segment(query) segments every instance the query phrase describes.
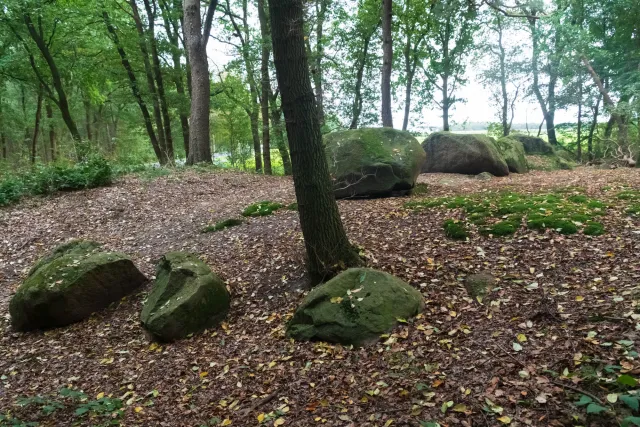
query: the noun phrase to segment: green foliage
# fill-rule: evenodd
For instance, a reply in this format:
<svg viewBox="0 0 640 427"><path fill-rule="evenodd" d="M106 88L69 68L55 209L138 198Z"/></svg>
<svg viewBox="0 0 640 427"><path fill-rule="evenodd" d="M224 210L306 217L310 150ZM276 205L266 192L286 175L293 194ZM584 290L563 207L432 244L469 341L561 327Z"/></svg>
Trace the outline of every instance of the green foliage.
<svg viewBox="0 0 640 427"><path fill-rule="evenodd" d="M33 169L14 175L6 175L0 179L0 206L5 206L19 201L22 196L29 195L46 195L61 191L69 191L107 186L111 184L114 176L111 166L104 158L93 157L85 161L71 166L61 165L36 165Z"/></svg>
<svg viewBox="0 0 640 427"><path fill-rule="evenodd" d="M529 195L514 193L493 193L463 197L459 196L453 197L430 198L418 201L405 202L404 208L415 210L443 207L449 209L462 209L466 216L465 220L471 224L478 226L481 234L499 236L508 236L514 234L521 227L523 218L528 228L534 230L553 230L563 234L574 234L582 229L584 234L594 236L602 235L605 231L602 223L593 221L593 217L605 215L607 205L600 201L592 199L582 194L576 194L574 188L569 191L559 191L555 194L543 194Z"/></svg>
<svg viewBox="0 0 640 427"><path fill-rule="evenodd" d="M245 208L241 215L248 217L253 217L270 215L275 211L283 207L283 205L279 203L268 201L263 201L256 203L252 204Z"/></svg>
<svg viewBox="0 0 640 427"><path fill-rule="evenodd" d="M231 218L220 221L213 225L208 225L202 229L202 233L206 233L219 231L228 228L240 225L244 222L242 219Z"/></svg>
<svg viewBox="0 0 640 427"><path fill-rule="evenodd" d="M452 239L457 240L464 240L469 236L462 222L451 219L447 219L443 224L443 228L446 236Z"/></svg>
<svg viewBox="0 0 640 427"><path fill-rule="evenodd" d="M298 211L298 204L297 202L293 202L286 206L287 211L288 210L293 211Z"/></svg>

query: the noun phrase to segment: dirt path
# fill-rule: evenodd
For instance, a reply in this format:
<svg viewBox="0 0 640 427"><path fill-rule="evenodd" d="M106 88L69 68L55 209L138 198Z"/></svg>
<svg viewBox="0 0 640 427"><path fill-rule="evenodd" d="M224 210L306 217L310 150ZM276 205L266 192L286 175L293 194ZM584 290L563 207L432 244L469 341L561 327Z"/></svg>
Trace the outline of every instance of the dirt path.
<svg viewBox="0 0 640 427"><path fill-rule="evenodd" d="M625 215L623 206L612 207L604 222L608 233L598 237L521 231L511 238L492 238L473 234L468 242L446 240L440 224L452 213L442 209L413 213L401 207L407 198L340 201L340 207L351 241L361 246L370 266L396 274L423 291L427 307L421 318L398 328L387 340L361 350L316 343L294 343L284 338L284 327L305 288L303 246L296 212L283 210L225 231L201 235L202 226L239 214L246 205L263 200L294 202L292 182L285 178L227 172L205 173L187 172L147 181L128 176L111 187L34 199L0 211L0 415L14 410L20 417L47 425L71 425L72 409L61 409L49 417L15 405L18 396L49 395L70 384L93 398L102 393L126 401L121 425L140 426L259 425L258 416L264 414L264 425L314 425L357 426L412 425L431 420L450 425L502 425L509 416L512 425L559 425L585 413L572 406L576 394L559 386L565 384L593 392L603 400L609 391L591 385L582 368L592 365L594 373L608 363L634 375L639 366L637 358L628 356L638 338L633 317L640 292L640 220ZM13 333L9 327L8 301L33 261L53 247L71 238L90 238L132 255L145 274L153 276L153 262L169 249L198 252L226 280L234 298L228 321L217 329L168 346L151 345L139 323L139 312L148 288L84 322L43 333ZM571 186L592 197L611 201L615 189L626 185L640 190L640 170L600 170L583 168L575 171L539 172L481 181L466 177L438 174L421 176L419 181L428 185L430 196L476 193L498 190L537 192ZM460 282L465 274L487 270L501 279L501 288L482 304L468 298ZM79 425L99 425L106 420L73 415ZM611 418L589 419L582 424L607 425ZM445 402L454 402L444 414L441 408ZM514 351L514 341L523 347Z"/></svg>

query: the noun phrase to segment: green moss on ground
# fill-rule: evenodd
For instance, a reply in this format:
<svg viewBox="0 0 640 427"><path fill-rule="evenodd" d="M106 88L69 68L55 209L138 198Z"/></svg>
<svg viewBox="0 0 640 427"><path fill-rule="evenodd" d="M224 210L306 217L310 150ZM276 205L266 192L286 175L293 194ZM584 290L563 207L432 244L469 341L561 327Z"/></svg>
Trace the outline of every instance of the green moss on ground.
<svg viewBox="0 0 640 427"><path fill-rule="evenodd" d="M248 217L266 216L271 214L275 211L283 207L282 204L270 201L263 201L256 203L252 204L245 208L241 215Z"/></svg>
<svg viewBox="0 0 640 427"><path fill-rule="evenodd" d="M451 219L447 219L443 224L444 231L446 236L452 239L457 240L465 240L468 236L464 223L462 222Z"/></svg>
<svg viewBox="0 0 640 427"><path fill-rule="evenodd" d="M575 234L582 230L586 234L596 236L604 233L604 226L593 219L606 214L607 204L579 193L576 188L557 190L548 194L524 194L509 192L477 194L465 197L460 196L432 198L409 202L404 205L406 209L417 210L435 208L460 209L467 215L463 221L447 220L443 226L448 237L459 235L463 238L467 238L468 232L465 226L471 224L478 227L481 234L497 236L507 236L515 234L523 225L527 228L535 230L553 230L563 234Z"/></svg>
<svg viewBox="0 0 640 427"><path fill-rule="evenodd" d="M288 210L293 211L298 211L298 204L297 202L293 202L286 206L287 211Z"/></svg>
<svg viewBox="0 0 640 427"><path fill-rule="evenodd" d="M228 228L240 225L244 222L242 219L230 218L225 220L217 222L216 224L207 226L202 229L202 233L207 233L219 231Z"/></svg>
<svg viewBox="0 0 640 427"><path fill-rule="evenodd" d="M629 207L626 211L626 213L632 216L640 216L640 204L636 204L638 205L633 205Z"/></svg>

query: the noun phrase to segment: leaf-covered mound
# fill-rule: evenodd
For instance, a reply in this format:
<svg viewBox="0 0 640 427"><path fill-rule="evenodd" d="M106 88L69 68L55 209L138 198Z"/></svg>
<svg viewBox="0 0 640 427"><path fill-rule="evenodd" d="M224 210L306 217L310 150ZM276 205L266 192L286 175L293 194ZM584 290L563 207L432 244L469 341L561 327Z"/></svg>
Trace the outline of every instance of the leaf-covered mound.
<svg viewBox="0 0 640 427"><path fill-rule="evenodd" d="M431 173L437 172L476 175L485 171L495 176L505 176L509 174L508 166L492 139L484 135L466 134L456 134L448 132L436 132L431 135L421 144L427 156L427 160L422 168L422 172Z"/></svg>
<svg viewBox="0 0 640 427"><path fill-rule="evenodd" d="M440 207L451 209L461 209L466 214L465 221L446 220L444 224L445 234L452 239L466 238L466 224L475 226L481 234L497 236L506 236L514 234L522 227L542 230L547 229L554 230L562 234L574 234L581 230L586 235L599 235L604 233L604 227L596 218L606 215L607 206L601 202L581 194L573 194L567 193L528 195L516 193L494 193L480 195L451 197L431 198L405 204L406 208L417 210Z"/></svg>
<svg viewBox="0 0 640 427"><path fill-rule="evenodd" d="M399 319L407 319L416 315L422 310L423 303L421 294L405 282L387 273L365 268L355 268L345 271L326 283L314 288L301 303L287 327L287 335L297 340L317 340L355 345L361 345L374 340L394 327Z"/></svg>
<svg viewBox="0 0 640 427"><path fill-rule="evenodd" d="M145 303L141 315L141 319L144 326L154 337L162 341L174 341L218 324L226 317L230 304L230 296L223 281L211 271L209 267L194 254L179 252L172 252L163 256L157 266L156 280L152 290Z"/></svg>
<svg viewBox="0 0 640 427"><path fill-rule="evenodd" d="M387 196L397 192L407 192L413 188L425 160L425 154L416 139L408 132L386 128L362 128L329 133L324 136L325 151L330 173L333 180L335 196L339 198L352 197Z"/></svg>
<svg viewBox="0 0 640 427"><path fill-rule="evenodd" d="M102 309L132 292L147 280L136 267L128 256L121 253L99 251L100 246L97 242L79 240L68 243L58 247L34 265L23 283L12 298L10 304L11 321L14 329L22 331L63 326L85 319L94 312Z"/></svg>

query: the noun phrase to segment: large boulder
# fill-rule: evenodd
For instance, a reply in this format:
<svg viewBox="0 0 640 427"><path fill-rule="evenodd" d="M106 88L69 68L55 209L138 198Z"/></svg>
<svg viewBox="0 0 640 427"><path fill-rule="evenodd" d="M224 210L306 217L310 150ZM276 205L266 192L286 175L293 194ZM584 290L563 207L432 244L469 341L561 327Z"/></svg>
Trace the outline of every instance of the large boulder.
<svg viewBox="0 0 640 427"><path fill-rule="evenodd" d="M515 134L510 134L509 138L514 139L521 142L525 150L526 154L554 154L553 146L546 141L541 138L533 136L526 135L514 133Z"/></svg>
<svg viewBox="0 0 640 427"><path fill-rule="evenodd" d="M506 162L510 172L517 173L524 173L528 172L528 168L525 151L523 145L520 141L507 137L502 137L496 141L496 145Z"/></svg>
<svg viewBox="0 0 640 427"><path fill-rule="evenodd" d="M299 306L287 327L287 335L297 340L319 340L357 346L378 339L380 335L389 332L396 324L399 319L407 319L418 314L422 310L423 300L421 293L400 279L384 272L363 268L353 268L345 271L324 284L318 286L311 291Z"/></svg>
<svg viewBox="0 0 640 427"><path fill-rule="evenodd" d="M9 309L14 329L21 331L64 326L82 320L132 292L146 281L145 277L136 267L128 256L121 253L100 251L100 243L78 240L60 246L35 264L24 281L10 301Z"/></svg>
<svg viewBox="0 0 640 427"><path fill-rule="evenodd" d="M182 252L172 252L165 255L157 265L156 280L152 290L144 304L141 315L141 319L144 326L156 339L166 342L174 341L216 325L224 319L229 311L230 301L230 296L223 281L211 271L209 267L194 254Z"/></svg>
<svg viewBox="0 0 640 427"><path fill-rule="evenodd" d="M334 186L334 191L337 198L354 197L387 196L396 192L405 193L413 188L425 160L425 154L419 143L410 133L389 128L363 128L359 129L339 131L330 133L324 136L325 152Z"/></svg>
<svg viewBox="0 0 640 427"><path fill-rule="evenodd" d="M437 132L432 134L423 142L422 146L427 156L427 160L421 171L429 173L436 172L476 175L484 172L488 172L495 176L505 176L509 174L508 166L495 145L492 139L484 135L470 134L456 134L448 132Z"/></svg>

